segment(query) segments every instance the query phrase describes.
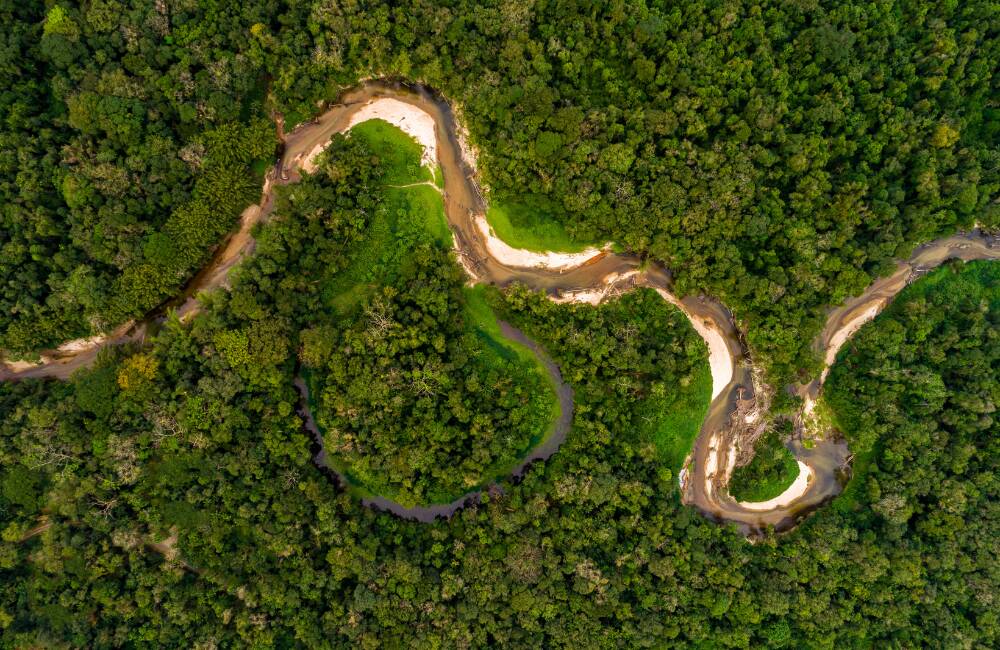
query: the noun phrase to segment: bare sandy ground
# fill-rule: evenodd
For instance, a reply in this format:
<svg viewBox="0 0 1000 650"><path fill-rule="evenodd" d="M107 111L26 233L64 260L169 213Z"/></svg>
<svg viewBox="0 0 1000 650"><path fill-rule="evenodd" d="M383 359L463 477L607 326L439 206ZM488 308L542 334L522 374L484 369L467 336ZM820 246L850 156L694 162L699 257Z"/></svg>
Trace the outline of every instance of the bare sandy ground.
<svg viewBox="0 0 1000 650"><path fill-rule="evenodd" d="M434 120L432 116L417 106L391 97L378 97L370 100L350 115L346 128L348 130L361 123L375 119L380 119L399 128L412 137L423 147L421 163L432 168L437 164L437 143ZM305 157L299 161L301 168L308 173L313 173L316 168L316 158L329 144L329 138L316 143Z"/></svg>
<svg viewBox="0 0 1000 650"><path fill-rule="evenodd" d="M390 97L380 97L371 101L352 115L348 125L348 130L360 123L375 119L381 119L397 127L415 139L423 148L421 163L433 168L437 163L437 144L435 128L435 122L432 116L418 107Z"/></svg>
<svg viewBox="0 0 1000 650"><path fill-rule="evenodd" d="M759 511L765 511L787 506L799 499L805 494L814 475L814 469L798 459L799 473L795 480L783 493L767 501L755 502L738 502L739 506L748 510Z"/></svg>
<svg viewBox="0 0 1000 650"><path fill-rule="evenodd" d="M34 368L43 367L46 363L46 357L42 356L42 361L37 362L23 361L12 361L6 362L6 366L9 370L11 372L16 374L25 372Z"/></svg>
<svg viewBox="0 0 1000 650"><path fill-rule="evenodd" d="M607 296L608 292L603 289L588 289L573 292L569 292L556 296L550 296L550 299L557 304L574 303L589 304L593 306L599 305Z"/></svg>
<svg viewBox="0 0 1000 650"><path fill-rule="evenodd" d="M557 295L549 295L549 299L558 304L569 303L581 303L595 306L607 299L619 295L622 287L627 281L640 275L638 270L630 270L620 273L616 272L608 274L602 277L598 286L585 289L567 291Z"/></svg>
<svg viewBox="0 0 1000 650"><path fill-rule="evenodd" d="M708 347L709 353L709 362L713 381L712 398L718 397L730 383L734 375L734 360L724 335L713 323L694 316L689 311L676 297L663 289L657 288L656 291L666 300L680 309L688 318L695 330L703 339Z"/></svg>
<svg viewBox="0 0 1000 650"><path fill-rule="evenodd" d="M453 108L456 135L456 139L462 160L466 167L473 172L478 169L478 163L479 153L477 148L472 144L468 130L466 126L466 122L462 117L462 112L460 107L456 105Z"/></svg>
<svg viewBox="0 0 1000 650"><path fill-rule="evenodd" d="M592 247L577 253L537 252L512 247L497 236L484 215L476 215L475 220L476 224L485 241L488 250L492 257L500 263L511 267L557 270L564 270L582 266L605 251Z"/></svg>
<svg viewBox="0 0 1000 650"><path fill-rule="evenodd" d="M73 353L88 349L101 344L108 338L104 334L91 337L78 339L67 342L57 348L58 352L65 353Z"/></svg>

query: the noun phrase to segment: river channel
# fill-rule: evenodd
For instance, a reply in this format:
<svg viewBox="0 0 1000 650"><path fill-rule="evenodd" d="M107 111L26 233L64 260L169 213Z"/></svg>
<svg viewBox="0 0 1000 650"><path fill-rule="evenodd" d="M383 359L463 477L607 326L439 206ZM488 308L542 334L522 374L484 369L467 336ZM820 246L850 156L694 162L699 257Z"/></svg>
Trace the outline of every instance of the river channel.
<svg viewBox="0 0 1000 650"><path fill-rule="evenodd" d="M102 347L143 339L148 328L172 308L184 319L198 310L197 293L226 284L229 270L255 249L251 229L272 214L275 187L296 182L335 133L347 131L360 111L371 111L378 102L393 101L408 106L397 125L407 131L405 120L432 120L435 156L444 178L444 205L459 260L473 282L503 286L515 282L546 292L553 300L596 303L637 287L650 287L684 312L708 346L713 378L712 400L688 463L681 474L681 498L718 522L732 522L750 534L768 527L787 529L841 491L849 473L850 450L833 432L822 432L807 444L800 439L789 443L803 473L784 495L763 504L739 503L728 494L727 484L740 455L749 452L741 446L747 431L768 425L767 391L754 377L753 365L731 311L710 296L674 297L669 270L633 255L612 253L608 248L594 249L586 256L575 255L564 264L553 264L552 256L522 251L511 257L483 224L487 204L476 181L475 161L449 103L422 86L371 81L347 92L319 117L283 135L283 155L267 175L259 202L243 211L238 228L219 246L209 263L196 275L180 295L137 323L128 323L107 335L71 342L42 354L40 363L9 362L0 366L0 380L46 377L66 378L76 369L91 364ZM801 429L809 420L830 365L845 342L864 324L876 316L909 282L949 259L1000 259L998 238L974 229L921 246L889 276L875 281L860 295L831 310L813 349L825 362L823 371L811 382L794 388L804 404L796 418ZM547 458L556 451L572 425L572 390L564 383L555 364L521 332L502 322L504 336L528 346L539 357L556 386L562 412L550 435L528 453L513 474L518 477L531 462ZM363 499L367 505L424 521L449 515L478 497L478 490L450 503L410 509L380 497ZM325 455L309 410L305 383L295 382L302 395L301 414L320 445L316 461L324 464Z"/></svg>

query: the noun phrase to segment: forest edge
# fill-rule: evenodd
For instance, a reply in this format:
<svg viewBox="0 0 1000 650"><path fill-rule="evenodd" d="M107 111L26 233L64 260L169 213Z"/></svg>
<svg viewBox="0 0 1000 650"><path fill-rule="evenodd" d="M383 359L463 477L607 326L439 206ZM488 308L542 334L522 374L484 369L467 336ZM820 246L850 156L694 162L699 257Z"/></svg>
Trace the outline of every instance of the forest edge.
<svg viewBox="0 0 1000 650"><path fill-rule="evenodd" d="M908 260L899 262L893 275L876 280L859 296L832 310L812 348L825 361L821 373L812 382L789 388L803 400L795 418L797 439L789 445L800 466L800 477L781 495L765 503L738 503L725 489L735 467L752 457L753 442L768 425L769 392L756 373L732 313L719 302L706 296L678 298L673 294L669 270L633 255L610 253L607 247L561 257L515 249L494 238L485 220L485 200L476 181L475 160L448 102L422 85L369 81L347 92L321 116L284 134L278 119L285 153L266 176L260 202L243 211L238 230L231 234L178 298L168 302L138 323L126 323L108 335L72 341L42 355L41 363L4 363L0 370L0 381L39 377L67 378L76 369L91 364L102 347L143 339L149 325L161 319L166 309L173 308L182 319L198 311L197 293L225 285L229 269L255 250L251 229L267 219L274 207L273 187L297 182L334 135L366 119L386 119L414 136L429 152L429 124L433 124L434 154L443 172L445 211L453 233L456 256L473 281L505 286L515 281L546 292L552 300L595 304L635 287L651 287L682 311L708 345L713 378L713 398L693 451L680 475L682 499L716 521L735 523L748 535L773 527L785 531L842 490L851 457L845 443L831 431L819 431L813 413L827 373L839 350L864 323L872 319L912 280L950 259L1000 259L997 238L975 229L920 246ZM452 503L447 516L470 501L471 493ZM368 504L392 510L387 504Z"/></svg>

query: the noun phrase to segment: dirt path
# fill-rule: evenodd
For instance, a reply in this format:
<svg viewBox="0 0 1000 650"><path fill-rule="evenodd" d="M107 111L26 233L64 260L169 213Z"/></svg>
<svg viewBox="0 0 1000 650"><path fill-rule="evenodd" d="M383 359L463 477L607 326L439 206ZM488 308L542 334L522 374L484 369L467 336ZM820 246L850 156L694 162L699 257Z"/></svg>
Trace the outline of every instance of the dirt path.
<svg viewBox="0 0 1000 650"><path fill-rule="evenodd" d="M285 135L285 152L277 167L269 171L260 202L244 211L239 227L176 301L169 304L184 316L197 311L196 294L225 284L229 269L253 251L252 226L267 219L273 209L273 187L297 182L332 136L365 119L381 118L392 121L415 137L443 170L445 211L453 233L457 257L473 281L504 285L515 281L548 293L553 300L598 303L637 286L651 287L686 314L708 347L713 380L713 398L685 473L683 499L714 519L736 523L749 533L771 525L781 530L792 526L802 517L840 492L849 455L846 445L827 436L808 449L797 443L791 447L803 470L805 485L799 480L784 494L764 504L737 503L725 488L742 450L732 422L746 403L762 402L750 412L764 425L767 413L760 413L766 400L755 397L751 363L731 313L716 300L705 297L677 298L672 292L669 270L651 263L640 270L640 258L601 251L565 256L508 254L484 224L485 204L476 181L472 149L464 142L450 105L423 87L371 82L347 93L323 115ZM814 348L827 365L815 380L796 389L805 404L797 419L801 423L808 419L836 353L865 322L875 317L911 280L949 259L1000 259L997 239L976 231L948 237L921 247L890 276L875 281L863 294L832 310ZM6 364L0 367L0 381L32 377L66 377L75 369L90 364L101 347L143 338L146 325L163 312L159 310L140 324L121 328L104 339L85 341L44 354L42 364ZM454 503L435 507L434 516L449 514L466 502L469 495ZM369 504L396 512L390 504L374 499ZM396 514L415 516L409 511Z"/></svg>

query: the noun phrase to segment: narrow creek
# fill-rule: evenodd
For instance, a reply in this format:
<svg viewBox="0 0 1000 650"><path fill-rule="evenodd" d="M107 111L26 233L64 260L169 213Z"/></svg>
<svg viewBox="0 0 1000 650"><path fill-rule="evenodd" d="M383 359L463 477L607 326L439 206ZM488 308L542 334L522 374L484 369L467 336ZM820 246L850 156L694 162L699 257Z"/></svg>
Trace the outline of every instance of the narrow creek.
<svg viewBox="0 0 1000 650"><path fill-rule="evenodd" d="M536 445L532 446L508 475L518 481L532 463L550 458L563 443L572 425L574 405L572 388L564 381L557 365L536 343L517 328L503 320L497 320L502 334L506 339L526 346L539 361L552 381L560 411L558 418L553 422L548 433ZM439 517L449 517L462 508L472 503L479 503L484 491L492 493L502 490L499 481L494 481L465 493L449 503L414 506L409 507L382 496L361 496L363 505L392 513L397 516L428 523ZM293 382L300 395L298 412L304 423L304 429L313 437L314 463L345 489L352 484L347 476L333 467L328 460L322 434L309 407L310 395L308 386L302 377L298 375Z"/></svg>
<svg viewBox="0 0 1000 650"><path fill-rule="evenodd" d="M165 308L173 308L184 318L198 310L197 293L225 284L229 269L254 250L251 228L272 213L274 187L297 182L333 135L350 129L360 112L379 117L377 102L388 100L409 106L413 111L399 119L421 120L421 126L397 124L405 128L433 128L433 151L444 177L444 209L453 233L456 255L473 282L504 286L514 281L547 293L552 300L597 303L636 287L649 287L682 310L708 345L713 379L713 397L690 458L681 476L682 500L716 521L736 523L748 535L771 526L778 530L787 529L840 492L849 472L849 449L829 431L808 446L798 439L789 446L802 467L809 469L809 479L796 481L787 493L765 504L739 504L728 493L727 484L741 452L741 432L756 422L767 424L767 394L754 380L751 360L731 312L715 299L703 296L674 297L669 270L652 262L642 265L640 257L596 248L568 259L552 253L539 254L502 247L483 223L486 203L475 179L475 161L449 103L422 86L372 81L347 92L321 116L285 134L283 158L267 174L259 203L244 210L238 229L220 246L207 266L191 281L179 297L137 323L126 324L107 336L71 342L43 354L41 363L4 363L0 368L0 381L37 377L67 378L75 369L89 365L102 347L143 339L148 327L162 317ZM1000 259L1000 241L976 229L921 246L889 276L875 281L860 295L831 310L813 348L826 363L823 372L811 382L792 388L804 401L796 419L800 429L808 422L836 352L863 324L876 316L910 281L950 259ZM503 334L532 348L558 387L561 415L550 436L530 452L512 474L519 477L530 463L547 458L558 449L572 424L572 390L563 382L558 369L533 341L503 322ZM364 504L423 521L449 515L478 497L478 490L447 504L410 509L378 497L363 499ZM305 383L295 380L303 399L301 412L309 430L322 444L307 404ZM316 460L325 466L325 453L320 447Z"/></svg>

